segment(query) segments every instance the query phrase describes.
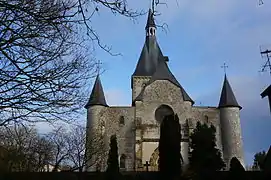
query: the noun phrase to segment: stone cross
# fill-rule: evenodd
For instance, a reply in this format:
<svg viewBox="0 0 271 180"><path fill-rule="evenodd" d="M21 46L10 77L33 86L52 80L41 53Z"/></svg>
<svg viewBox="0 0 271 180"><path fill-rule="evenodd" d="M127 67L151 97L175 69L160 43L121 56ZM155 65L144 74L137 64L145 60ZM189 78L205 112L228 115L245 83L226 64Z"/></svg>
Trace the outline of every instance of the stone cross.
<svg viewBox="0 0 271 180"><path fill-rule="evenodd" d="M148 173L149 169L148 168L150 165L148 161L145 161L147 162L143 165L146 167L146 170Z"/></svg>
<svg viewBox="0 0 271 180"><path fill-rule="evenodd" d="M222 65L221 68L224 68L224 72L226 75L226 68L228 68L228 67L224 61L223 67Z"/></svg>

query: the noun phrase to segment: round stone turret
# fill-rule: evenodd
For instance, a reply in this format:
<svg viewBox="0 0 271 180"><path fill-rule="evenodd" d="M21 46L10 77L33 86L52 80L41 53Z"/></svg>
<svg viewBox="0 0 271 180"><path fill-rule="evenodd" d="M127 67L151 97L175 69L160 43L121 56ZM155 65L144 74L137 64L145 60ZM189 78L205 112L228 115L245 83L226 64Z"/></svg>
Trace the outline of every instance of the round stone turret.
<svg viewBox="0 0 271 180"><path fill-rule="evenodd" d="M226 164L226 169L229 169L230 162L231 158L236 157L241 163L244 167L243 150L243 145L241 133L240 114L240 109L242 108L237 102L231 87L227 79L226 75L225 74L224 82L221 95L219 104L220 114L221 134L223 157Z"/></svg>
<svg viewBox="0 0 271 180"><path fill-rule="evenodd" d="M100 157L98 157L98 155L91 153L101 150L98 144L100 144L101 143L96 140L100 139L101 135L103 135L105 128L105 122L101 122L100 119L102 113L101 112L103 109L108 107L105 98L102 86L99 76L99 75L96 78L90 97L87 104L86 103L85 107L87 110L87 121L86 132L87 130L86 137L86 156L88 160L87 165L88 168L87 171L95 171L99 169L104 167L97 167L97 163L99 163Z"/></svg>

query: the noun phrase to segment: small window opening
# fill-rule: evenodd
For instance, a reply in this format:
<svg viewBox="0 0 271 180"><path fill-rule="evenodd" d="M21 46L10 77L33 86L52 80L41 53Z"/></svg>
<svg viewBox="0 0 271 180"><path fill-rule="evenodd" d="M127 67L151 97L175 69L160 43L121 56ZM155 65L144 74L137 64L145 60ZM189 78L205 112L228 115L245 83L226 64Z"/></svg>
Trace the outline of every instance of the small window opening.
<svg viewBox="0 0 271 180"><path fill-rule="evenodd" d="M119 123L121 125L125 125L125 123L124 116L120 116Z"/></svg>
<svg viewBox="0 0 271 180"><path fill-rule="evenodd" d="M120 167L121 169L125 169L126 167L126 157L123 153L120 158Z"/></svg>
<svg viewBox="0 0 271 180"><path fill-rule="evenodd" d="M209 124L209 118L206 114L204 118L204 123Z"/></svg>

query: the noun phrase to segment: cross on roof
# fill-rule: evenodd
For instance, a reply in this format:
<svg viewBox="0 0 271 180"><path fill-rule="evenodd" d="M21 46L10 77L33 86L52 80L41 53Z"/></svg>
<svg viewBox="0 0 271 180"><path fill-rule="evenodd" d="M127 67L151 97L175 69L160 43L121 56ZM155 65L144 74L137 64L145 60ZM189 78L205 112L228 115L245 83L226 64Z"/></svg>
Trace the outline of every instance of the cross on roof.
<svg viewBox="0 0 271 180"><path fill-rule="evenodd" d="M222 65L221 68L224 68L224 72L226 75L226 68L228 68L228 67L224 61L223 67Z"/></svg>
<svg viewBox="0 0 271 180"><path fill-rule="evenodd" d="M143 165L146 167L146 168L147 173L149 169L148 168L150 165L148 161L145 161L147 162Z"/></svg>

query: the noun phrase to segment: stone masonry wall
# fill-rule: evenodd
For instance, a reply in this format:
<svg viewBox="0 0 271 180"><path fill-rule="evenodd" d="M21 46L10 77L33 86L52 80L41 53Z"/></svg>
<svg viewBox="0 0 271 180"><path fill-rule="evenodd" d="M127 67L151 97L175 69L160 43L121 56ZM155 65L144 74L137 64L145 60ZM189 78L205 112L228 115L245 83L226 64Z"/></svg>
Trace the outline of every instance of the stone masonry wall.
<svg viewBox="0 0 271 180"><path fill-rule="evenodd" d="M243 147L243 143L241 134L240 115L240 111L238 107L229 107L225 108L221 108L220 111L221 124L223 128L222 129L222 137L224 157L227 167L228 168L229 168L229 164L232 157L237 157L241 163L244 167Z"/></svg>
<svg viewBox="0 0 271 180"><path fill-rule="evenodd" d="M192 108L193 110L193 118L192 118L194 129L197 122L198 121L202 122L200 123L205 123L209 125L214 125L216 129L216 142L217 146L221 151L222 155L223 154L222 149L221 132L220 115L220 110L215 107L204 107L196 106Z"/></svg>
<svg viewBox="0 0 271 180"><path fill-rule="evenodd" d="M106 155L103 157L103 163L106 167L106 164L108 156L110 140L111 135L112 135L116 134L118 143L118 149L119 157L124 154L126 157L126 170L129 171L133 171L134 169L134 157L135 151L134 153L135 146L134 148L135 142L134 119L134 111L133 107L107 107L100 111L97 115L99 118L99 122L100 124L104 124L105 146L104 150ZM124 118L124 124L120 124L120 117L123 116ZM107 168L103 166L102 171L103 171Z"/></svg>

